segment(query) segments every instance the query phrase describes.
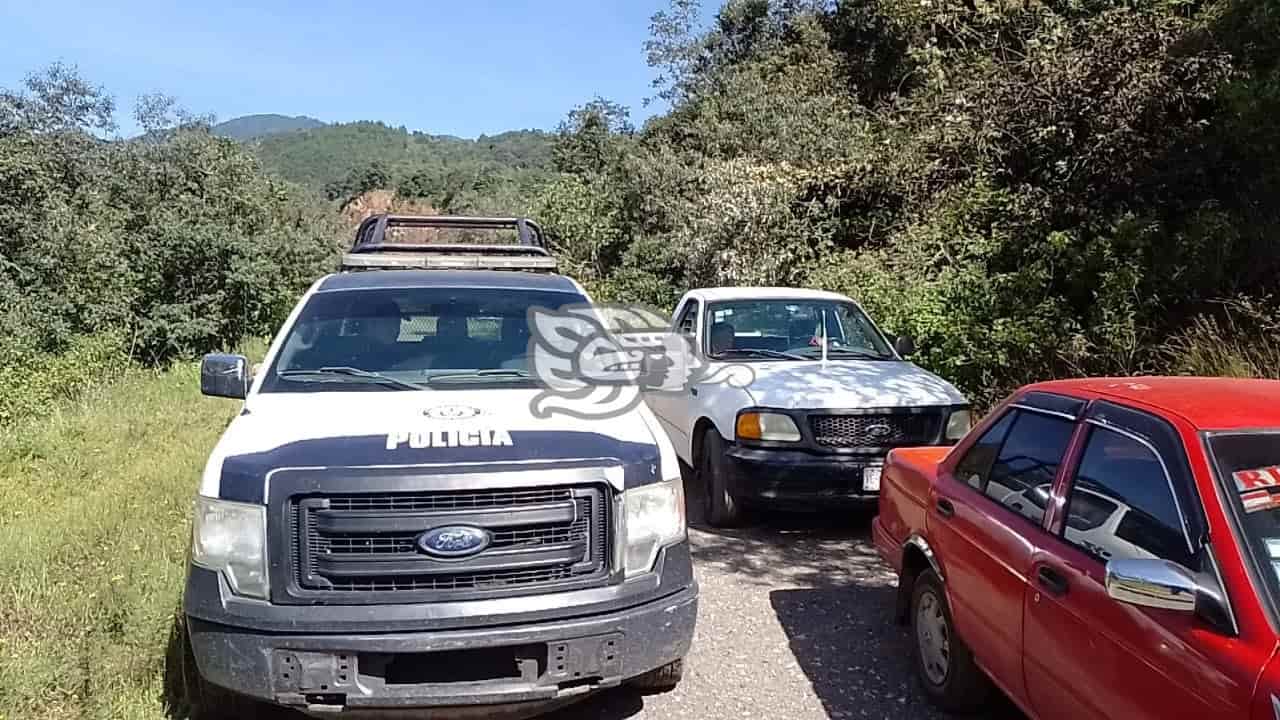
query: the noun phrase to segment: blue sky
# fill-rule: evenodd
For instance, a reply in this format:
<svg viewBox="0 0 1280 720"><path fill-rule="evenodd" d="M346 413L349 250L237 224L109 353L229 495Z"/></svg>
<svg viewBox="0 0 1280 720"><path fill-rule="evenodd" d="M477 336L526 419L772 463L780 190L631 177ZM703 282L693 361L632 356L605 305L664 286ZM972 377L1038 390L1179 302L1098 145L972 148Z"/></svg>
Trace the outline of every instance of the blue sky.
<svg viewBox="0 0 1280 720"><path fill-rule="evenodd" d="M636 124L660 108L641 106L655 73L645 64L643 47L652 13L666 6L665 0L514 0L348 2L285 0L198 2L68 2L61 0L0 2L0 87L17 87L26 73L58 60L77 65L83 75L116 96L122 134L135 130L130 114L137 95L164 91L194 113L214 113L220 119L261 112L310 115L329 122L373 119L418 130L469 137L516 128L554 128L568 110L598 94L630 107Z"/></svg>

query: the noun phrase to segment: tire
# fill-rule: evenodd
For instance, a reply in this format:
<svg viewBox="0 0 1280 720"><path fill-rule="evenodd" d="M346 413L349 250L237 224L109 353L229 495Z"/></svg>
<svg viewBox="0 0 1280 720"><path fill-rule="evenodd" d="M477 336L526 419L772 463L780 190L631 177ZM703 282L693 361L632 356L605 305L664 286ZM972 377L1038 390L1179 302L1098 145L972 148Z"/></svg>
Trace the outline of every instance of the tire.
<svg viewBox="0 0 1280 720"><path fill-rule="evenodd" d="M698 471L704 489L704 513L707 523L714 527L726 528L740 525L743 515L741 505L728 489L729 469L725 457L725 442L716 429L712 426L704 432Z"/></svg>
<svg viewBox="0 0 1280 720"><path fill-rule="evenodd" d="M269 717L266 704L208 683L202 680L199 687L199 700L193 717L197 720L252 720Z"/></svg>
<svg viewBox="0 0 1280 720"><path fill-rule="evenodd" d="M970 713L981 709L988 701L992 688L991 682L974 661L971 651L954 631L949 608L941 581L933 570L927 568L918 575L913 587L910 615L913 640L912 647L913 663L920 683L931 701L940 708L955 713Z"/></svg>
<svg viewBox="0 0 1280 720"><path fill-rule="evenodd" d="M628 685L644 693L659 693L671 691L682 681L684 670L684 659L678 659L668 664L647 672L629 681Z"/></svg>

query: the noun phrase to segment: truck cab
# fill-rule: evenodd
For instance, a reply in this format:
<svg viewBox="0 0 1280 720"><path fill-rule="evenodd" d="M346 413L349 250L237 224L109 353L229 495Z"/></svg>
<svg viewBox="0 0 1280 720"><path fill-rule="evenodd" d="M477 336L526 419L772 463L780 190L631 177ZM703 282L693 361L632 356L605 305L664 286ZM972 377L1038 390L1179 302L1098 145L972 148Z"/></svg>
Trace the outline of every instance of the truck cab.
<svg viewBox="0 0 1280 720"><path fill-rule="evenodd" d="M243 717L245 704L273 703L324 716L463 707L533 711L563 703L596 689L629 682L655 691L679 683L696 616L697 591L686 534L683 497L676 455L656 420L643 405L606 421L531 412L539 387L528 370L530 308L579 307L590 300L579 283L559 274L535 223L522 219L375 216L362 224L339 272L318 279L294 307L255 374L241 355L207 355L200 370L203 393L243 400L243 407L210 454L196 498L191 560L183 602L187 649L198 671L204 715Z"/></svg>
<svg viewBox="0 0 1280 720"><path fill-rule="evenodd" d="M805 510L836 505L875 508L884 456L894 446L951 444L969 429L968 401L949 383L904 359L914 350L908 337L890 341L853 299L836 293L794 288L730 287L691 290L681 299L672 318L672 331L684 335L697 361L708 370L678 392L651 392L646 399L683 461L695 469L702 481L707 521L727 527L739 523L744 505Z"/></svg>
<svg viewBox="0 0 1280 720"><path fill-rule="evenodd" d="M943 709L976 710L997 687L1034 720L1246 718L1273 720L1280 715L1280 612L1280 381L1213 378L1102 378L1043 383L1023 388L998 407L953 449L908 448L889 453L879 515L872 527L876 546L899 573L899 618L913 626L913 662L923 689Z"/></svg>

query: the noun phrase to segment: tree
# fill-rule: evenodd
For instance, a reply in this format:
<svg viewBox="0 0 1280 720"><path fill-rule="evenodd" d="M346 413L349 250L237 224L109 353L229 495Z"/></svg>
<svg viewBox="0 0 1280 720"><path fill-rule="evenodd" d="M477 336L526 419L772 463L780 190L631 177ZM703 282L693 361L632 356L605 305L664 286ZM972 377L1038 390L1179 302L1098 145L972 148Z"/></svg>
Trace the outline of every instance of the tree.
<svg viewBox="0 0 1280 720"><path fill-rule="evenodd" d="M650 27L650 39L646 41L644 48L649 66L660 71L652 84L661 99L674 102L690 96L693 83L698 79L699 64L703 54L704 37L699 33L701 4L698 0L671 0L669 9L655 13L652 17Z"/></svg>
<svg viewBox="0 0 1280 720"><path fill-rule="evenodd" d="M862 300L890 329L922 339L920 358L985 403L1024 381L1053 376L1157 371L1169 366L1159 347L1225 298L1270 295L1280 268L1279 145L1275 141L1280 105L1276 44L1280 23L1276 1L1214 0L1197 3L1034 0L1020 3L900 2L893 0L727 0L704 28L694 1L677 0L653 19L647 53L670 111L649 120L639 132L611 132L606 109L584 105L562 125L554 152L557 169L577 179L552 185L545 199L563 250L612 297L633 293L651 298L692 285L720 282L803 283L843 290Z"/></svg>
<svg viewBox="0 0 1280 720"><path fill-rule="evenodd" d="M0 90L0 135L24 131L38 133L94 133L105 135L115 131L114 113L115 107L114 99L99 86L94 86L81 77L76 67L57 62L40 71L28 74L23 84L24 90Z"/></svg>
<svg viewBox="0 0 1280 720"><path fill-rule="evenodd" d="M177 99L172 96L161 93L141 95L137 101L133 114L135 120L146 136L150 136L154 139L166 132L179 128L199 128L207 130L217 121L213 114L200 115L194 114L179 105Z"/></svg>
<svg viewBox="0 0 1280 720"><path fill-rule="evenodd" d="M628 108L617 103L599 97L572 110L558 128L558 136L552 150L553 166L560 172L575 174L600 174L616 162L625 151L625 145L635 132L630 120Z"/></svg>
<svg viewBox="0 0 1280 720"><path fill-rule="evenodd" d="M352 169L342 180L327 185L325 189L326 197L331 200L340 200L343 204L360 195L371 190L391 187L391 176L386 166L383 162L375 160L361 167Z"/></svg>

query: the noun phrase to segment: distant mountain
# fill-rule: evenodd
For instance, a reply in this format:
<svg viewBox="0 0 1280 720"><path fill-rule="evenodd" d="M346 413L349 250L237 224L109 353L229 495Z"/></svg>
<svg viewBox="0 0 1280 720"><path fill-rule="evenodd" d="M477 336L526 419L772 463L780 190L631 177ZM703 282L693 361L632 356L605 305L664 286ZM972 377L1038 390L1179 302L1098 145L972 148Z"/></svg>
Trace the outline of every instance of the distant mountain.
<svg viewBox="0 0 1280 720"><path fill-rule="evenodd" d="M484 186L498 183L528 185L550 173L553 134L537 130L518 130L472 139L415 132L377 122L368 121L327 125L310 129L261 137L253 141L253 150L266 168L282 177L320 191L358 171L375 166L388 175L392 186L410 196L431 198L443 210L451 205L452 196L467 190L484 190Z"/></svg>
<svg viewBox="0 0 1280 720"><path fill-rule="evenodd" d="M290 117L278 114L255 114L238 117L217 124L212 127L213 134L239 141L247 141L278 134L325 127L326 123L307 116Z"/></svg>

